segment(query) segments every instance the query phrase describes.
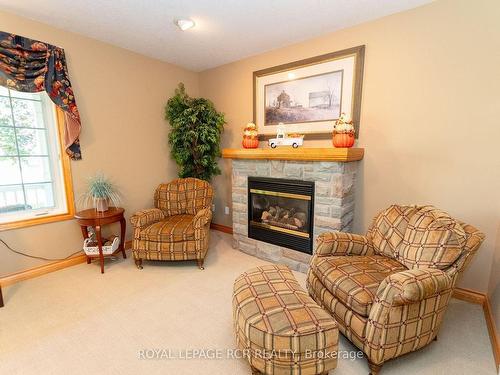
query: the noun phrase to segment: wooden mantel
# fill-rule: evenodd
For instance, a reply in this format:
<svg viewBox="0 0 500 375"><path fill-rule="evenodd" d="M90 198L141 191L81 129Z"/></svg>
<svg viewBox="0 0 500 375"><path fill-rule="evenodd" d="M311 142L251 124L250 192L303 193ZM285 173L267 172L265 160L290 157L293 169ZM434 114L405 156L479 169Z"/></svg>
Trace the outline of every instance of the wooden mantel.
<svg viewBox="0 0 500 375"><path fill-rule="evenodd" d="M232 159L248 159L289 160L312 161L323 161L346 162L357 161L363 158L364 152L364 148L312 148L300 147L295 149L291 147L278 147L274 149L268 148L246 149L222 149L222 157Z"/></svg>

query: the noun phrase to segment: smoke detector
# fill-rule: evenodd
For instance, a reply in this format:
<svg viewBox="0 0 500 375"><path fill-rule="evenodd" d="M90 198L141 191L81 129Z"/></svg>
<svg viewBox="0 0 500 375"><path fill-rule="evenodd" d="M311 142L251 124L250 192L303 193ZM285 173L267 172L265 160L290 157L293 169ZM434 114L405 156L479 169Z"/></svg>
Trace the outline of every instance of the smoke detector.
<svg viewBox="0 0 500 375"><path fill-rule="evenodd" d="M179 19L174 21L174 23L183 31L185 31L194 27L195 26L195 22L193 20L189 19Z"/></svg>

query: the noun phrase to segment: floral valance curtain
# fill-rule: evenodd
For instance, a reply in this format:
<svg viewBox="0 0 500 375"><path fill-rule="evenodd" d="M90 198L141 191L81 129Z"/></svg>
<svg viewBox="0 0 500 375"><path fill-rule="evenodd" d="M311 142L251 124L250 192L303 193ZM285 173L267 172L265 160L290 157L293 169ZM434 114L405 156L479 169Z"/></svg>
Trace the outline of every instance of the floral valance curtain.
<svg viewBox="0 0 500 375"><path fill-rule="evenodd" d="M79 140L81 125L80 118L74 95L68 75L64 50L58 47L42 42L0 31L0 85L22 92L39 92L45 90L53 102L65 112L65 136L64 143L66 151L73 160L81 160L81 154Z"/></svg>

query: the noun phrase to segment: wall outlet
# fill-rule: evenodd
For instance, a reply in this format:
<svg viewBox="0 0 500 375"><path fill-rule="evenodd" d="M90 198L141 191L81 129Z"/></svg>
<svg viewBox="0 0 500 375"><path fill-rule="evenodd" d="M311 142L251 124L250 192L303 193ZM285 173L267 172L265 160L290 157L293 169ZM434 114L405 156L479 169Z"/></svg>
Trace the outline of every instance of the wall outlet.
<svg viewBox="0 0 500 375"><path fill-rule="evenodd" d="M225 206L225 211L224 209L225 215L229 215L230 211L229 207L227 206Z"/></svg>
<svg viewBox="0 0 500 375"><path fill-rule="evenodd" d="M214 204L212 204L212 212L215 212L216 210L216 205Z"/></svg>

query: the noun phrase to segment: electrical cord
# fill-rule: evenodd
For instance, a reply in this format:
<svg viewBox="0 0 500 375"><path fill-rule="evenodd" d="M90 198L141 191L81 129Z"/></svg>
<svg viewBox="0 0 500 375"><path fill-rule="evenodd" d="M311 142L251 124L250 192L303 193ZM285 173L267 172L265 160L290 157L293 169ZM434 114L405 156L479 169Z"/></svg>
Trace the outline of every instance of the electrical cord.
<svg viewBox="0 0 500 375"><path fill-rule="evenodd" d="M48 258L27 254L16 250L9 246L4 240L0 238L0 241L7 249L16 254L30 258L46 261L61 261L66 260L77 254L81 252L82 250L77 251L64 258Z"/></svg>

